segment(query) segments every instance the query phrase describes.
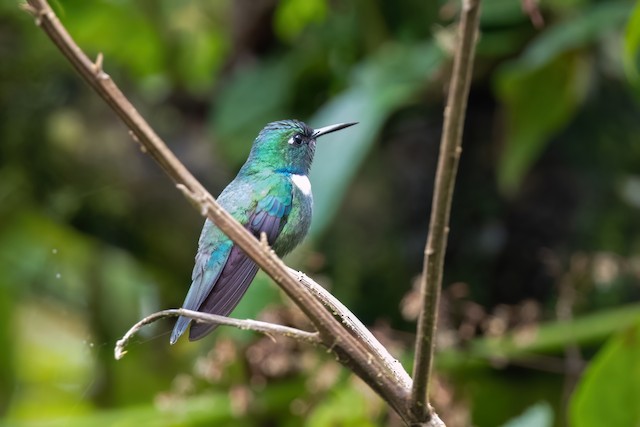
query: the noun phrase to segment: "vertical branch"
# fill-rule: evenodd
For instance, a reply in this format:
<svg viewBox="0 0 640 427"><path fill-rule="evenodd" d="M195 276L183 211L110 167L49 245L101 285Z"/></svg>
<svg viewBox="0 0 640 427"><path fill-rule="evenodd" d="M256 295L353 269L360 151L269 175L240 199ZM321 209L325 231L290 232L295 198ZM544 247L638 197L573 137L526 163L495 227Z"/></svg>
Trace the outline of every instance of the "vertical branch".
<svg viewBox="0 0 640 427"><path fill-rule="evenodd" d="M470 84L479 18L480 0L463 0L459 29L447 102L444 115L444 123L432 203L432 209L420 286L423 305L419 316L413 372L413 383L410 400L410 405L418 419L430 419L431 411L427 403L435 343L436 327L443 271L443 267L449 229L450 210L461 149L463 127Z"/></svg>

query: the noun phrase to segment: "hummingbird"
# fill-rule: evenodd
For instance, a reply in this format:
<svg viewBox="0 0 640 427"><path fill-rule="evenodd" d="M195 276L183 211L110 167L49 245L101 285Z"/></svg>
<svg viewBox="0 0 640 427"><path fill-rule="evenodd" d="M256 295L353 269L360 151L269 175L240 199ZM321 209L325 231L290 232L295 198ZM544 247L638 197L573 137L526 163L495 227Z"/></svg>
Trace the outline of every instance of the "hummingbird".
<svg viewBox="0 0 640 427"><path fill-rule="evenodd" d="M357 123L341 123L314 129L298 120L283 120L267 124L259 133L253 143L248 158L232 182L225 188L217 199L220 205L258 239L264 232L269 244L278 256L283 257L303 240L311 223L313 201L310 182L308 176L315 152L316 138L351 126ZM207 218L201 233L192 276L192 282L182 307L186 309L226 316L235 308L253 280L259 267L227 236L212 222ZM188 335L191 341L200 339L215 329L216 325L193 322ZM174 344L191 323L191 319L182 316L177 319L169 343Z"/></svg>

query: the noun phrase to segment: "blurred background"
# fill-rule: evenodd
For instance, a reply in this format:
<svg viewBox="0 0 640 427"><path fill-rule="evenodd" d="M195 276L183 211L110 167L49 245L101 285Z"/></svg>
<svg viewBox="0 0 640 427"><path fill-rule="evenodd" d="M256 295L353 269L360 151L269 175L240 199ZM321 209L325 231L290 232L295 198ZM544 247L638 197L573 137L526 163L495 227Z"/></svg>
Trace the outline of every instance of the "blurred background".
<svg viewBox="0 0 640 427"><path fill-rule="evenodd" d="M640 140L639 70L640 8L634 1L542 0L538 16L532 1L506 0L485 0L447 253L433 403L448 426L633 426L640 421ZM79 77L18 4L10 0L0 4L0 426L400 426L381 400L324 352L281 339L275 342L250 332L221 328L202 341L169 345L170 320L147 327L133 340L123 361L113 360L114 343L134 322L153 311L180 306L187 290L202 218L131 139L125 127ZM413 285L421 269L456 18L460 7L458 1L272 0L53 0L52 6L76 41L92 57L104 53L104 67L180 159L216 195L235 176L259 130L269 121L296 117L316 127L342 121L360 121L358 126L320 141L312 174L316 208L310 238L286 260L329 288L366 323L410 370L418 300ZM262 273L233 315L308 327L307 323Z"/></svg>

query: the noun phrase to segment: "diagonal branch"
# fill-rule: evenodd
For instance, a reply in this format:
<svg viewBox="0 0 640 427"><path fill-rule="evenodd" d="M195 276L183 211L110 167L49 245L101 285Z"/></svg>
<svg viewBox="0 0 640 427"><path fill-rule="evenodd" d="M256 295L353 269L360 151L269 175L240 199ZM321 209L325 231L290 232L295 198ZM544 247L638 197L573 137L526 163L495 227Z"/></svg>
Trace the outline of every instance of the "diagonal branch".
<svg viewBox="0 0 640 427"><path fill-rule="evenodd" d="M114 351L115 359L120 360L126 353L124 349L133 336L143 327L156 321L164 318L182 316L190 318L199 322L206 323L231 326L246 330L250 330L270 336L277 335L295 339L302 342L317 345L321 343L317 332L310 332L282 325L248 319L239 319L182 309L169 309L154 313L144 318L131 327L120 340L117 341Z"/></svg>
<svg viewBox="0 0 640 427"><path fill-rule="evenodd" d="M361 322L355 315L327 290L303 273L289 268L290 273L297 277L298 282L302 285L318 299L335 317L339 319L344 328L346 329L360 341L364 343L372 354L378 357L385 366L388 371L393 373L397 381L402 383L407 389L411 388L412 383L411 379L398 360L395 359L388 351Z"/></svg>
<svg viewBox="0 0 640 427"><path fill-rule="evenodd" d="M267 245L263 245L226 211L217 202L173 154L137 111L102 68L102 55L94 64L78 47L56 16L46 0L27 0L26 10L35 16L37 25L44 31L84 79L103 99L131 130L135 140L144 147L144 151L152 157L190 200L264 270L304 312L316 328L323 343L335 353L339 361L359 376L389 404L406 422L411 422L412 415L407 409L409 390L403 381L399 381L380 359L369 351L367 347L342 326L311 293L303 290L284 264Z"/></svg>
<svg viewBox="0 0 640 427"><path fill-rule="evenodd" d="M429 231L425 252L423 271L420 282L420 287L423 304L418 320L415 357L413 371L413 383L410 408L421 412L415 415L422 420L431 410L427 402L435 345L436 327L444 261L449 230L450 211L459 159L462 150L461 145L467 101L470 85L479 19L480 0L463 0L458 36L447 102L433 197Z"/></svg>

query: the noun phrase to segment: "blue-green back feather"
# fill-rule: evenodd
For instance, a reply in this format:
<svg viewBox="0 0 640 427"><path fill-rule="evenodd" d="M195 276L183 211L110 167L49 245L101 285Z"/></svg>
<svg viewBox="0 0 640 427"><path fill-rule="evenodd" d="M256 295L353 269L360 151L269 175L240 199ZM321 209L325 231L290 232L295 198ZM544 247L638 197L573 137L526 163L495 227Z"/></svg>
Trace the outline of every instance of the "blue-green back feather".
<svg viewBox="0 0 640 427"><path fill-rule="evenodd" d="M258 268L219 228L207 220L201 235L192 278L192 284L182 307L188 309L226 316L233 310L254 278ZM219 198L219 202L226 209L253 234L258 238L264 232L270 245L275 246L281 231L286 224L293 204L293 187L286 175L267 174L256 182L256 176L248 177L241 174L225 189ZM194 323L190 331L190 339L194 340L202 337L214 329L214 325ZM190 322L188 318L180 317L176 323L170 341L174 342L184 333ZM285 255L281 251L277 251L281 255Z"/></svg>

